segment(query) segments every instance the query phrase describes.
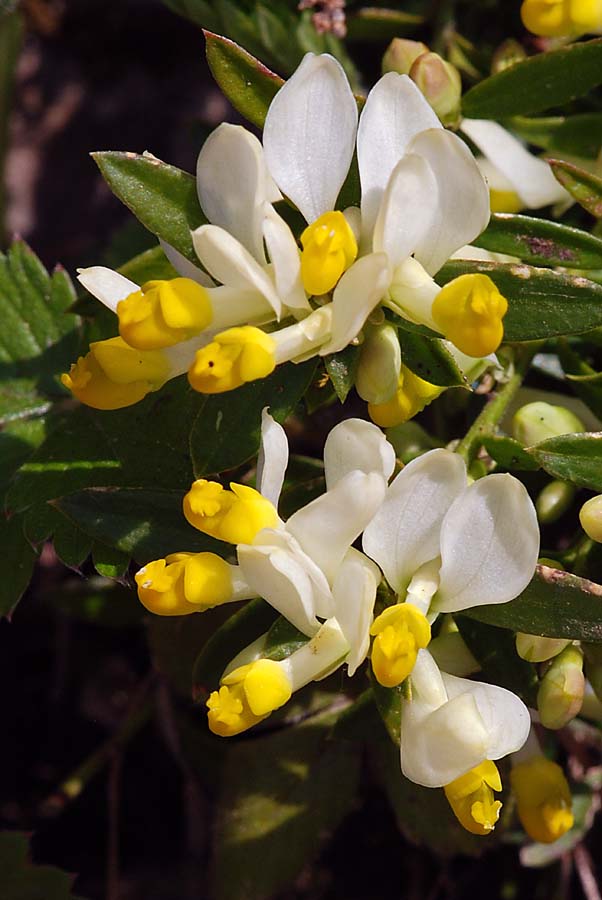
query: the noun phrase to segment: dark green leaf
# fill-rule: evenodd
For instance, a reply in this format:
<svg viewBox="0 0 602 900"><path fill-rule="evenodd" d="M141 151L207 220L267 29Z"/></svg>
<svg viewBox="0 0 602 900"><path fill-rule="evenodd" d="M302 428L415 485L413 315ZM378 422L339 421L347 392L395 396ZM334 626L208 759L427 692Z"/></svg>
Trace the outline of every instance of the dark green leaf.
<svg viewBox="0 0 602 900"><path fill-rule="evenodd" d="M542 117L538 118L514 117L502 123L527 141L551 152L589 159L596 159L602 143L602 113L585 113L569 116Z"/></svg>
<svg viewBox="0 0 602 900"><path fill-rule="evenodd" d="M426 381L435 385L448 387L457 386L468 386L467 381L452 355L446 348L442 340L429 338L406 331L401 334L400 344L402 361L410 370Z"/></svg>
<svg viewBox="0 0 602 900"><path fill-rule="evenodd" d="M44 604L59 610L72 619L101 626L122 628L140 625L146 613L144 607L138 601L135 591L102 577L97 576L85 580L80 577L61 582L60 588L44 592L43 597Z"/></svg>
<svg viewBox="0 0 602 900"><path fill-rule="evenodd" d="M303 868L312 863L324 841L354 805L359 773L359 752L355 744L328 740L334 717L328 713L311 717L295 727L282 729L231 745L224 766L215 833L211 896L216 900L268 900L290 886Z"/></svg>
<svg viewBox="0 0 602 900"><path fill-rule="evenodd" d="M96 542L92 547L93 563L96 570L101 576L113 579L122 578L128 570L130 559L130 555L100 542Z"/></svg>
<svg viewBox="0 0 602 900"><path fill-rule="evenodd" d="M154 157L119 151L101 151L92 155L108 185L116 196L126 205L147 229L173 246L198 266L198 259L193 248L190 232L207 221L204 216L198 202L195 179L189 174Z"/></svg>
<svg viewBox="0 0 602 900"><path fill-rule="evenodd" d="M349 393L354 385L361 352L360 347L350 345L341 352L324 357L325 367L336 394L340 402L344 403Z"/></svg>
<svg viewBox="0 0 602 900"><path fill-rule="evenodd" d="M214 77L223 92L235 108L250 122L258 127L263 127L269 104L283 83L283 79L271 71L257 59L233 41L210 32L205 32L207 61Z"/></svg>
<svg viewBox="0 0 602 900"><path fill-rule="evenodd" d="M180 551L194 552L211 551L223 555L231 549L201 533L188 524L182 512L183 492L119 488L92 488L56 499L54 505L89 537L117 550L141 564Z"/></svg>
<svg viewBox="0 0 602 900"><path fill-rule="evenodd" d="M8 487L10 478L31 454L44 440L46 433L47 423L44 418L32 418L28 419L19 419L6 424L0 433L0 497L3 497L5 492Z"/></svg>
<svg viewBox="0 0 602 900"><path fill-rule="evenodd" d="M178 273L168 261L159 245L143 252L131 259L126 263L119 267L119 272L131 280L140 285L150 280L161 279L168 279L176 277Z"/></svg>
<svg viewBox="0 0 602 900"><path fill-rule="evenodd" d="M567 342L561 340L559 348L559 358L563 369L567 376L577 376L577 380L568 379L576 395L586 403L598 418L602 418L602 385L588 380L580 380L584 376L592 376L597 373L582 359L581 355L568 346Z"/></svg>
<svg viewBox="0 0 602 900"><path fill-rule="evenodd" d="M405 683L393 688L388 688L379 684L370 670L370 677L374 698L378 712L392 741L399 747L400 741L402 699L407 695L407 689Z"/></svg>
<svg viewBox="0 0 602 900"><path fill-rule="evenodd" d="M479 621L505 628L543 636L595 642L602 642L602 586L560 570L538 566L533 580L518 598L508 603L475 607L462 613Z"/></svg>
<svg viewBox="0 0 602 900"><path fill-rule="evenodd" d="M288 620L281 616L271 625L266 637L266 642L262 654L274 660L282 660L286 658L306 644L309 640L307 636L294 627Z"/></svg>
<svg viewBox="0 0 602 900"><path fill-rule="evenodd" d="M2 872L2 900L79 900L72 892L74 876L51 866L33 864L30 858L29 834L14 831L2 831L0 835L0 865Z"/></svg>
<svg viewBox="0 0 602 900"><path fill-rule="evenodd" d="M390 40L413 31L421 25L424 20L423 16L392 9L376 7L363 7L349 14L347 21L348 40Z"/></svg>
<svg viewBox="0 0 602 900"><path fill-rule="evenodd" d="M462 637L473 655L481 666L482 671L477 678L503 687L518 695L531 707L536 707L538 680L535 666L519 657L516 651L514 635L507 630L494 627L458 614L455 619Z"/></svg>
<svg viewBox="0 0 602 900"><path fill-rule="evenodd" d="M538 464L554 477L602 493L602 432L587 432L589 433L560 435L540 442L527 450Z"/></svg>
<svg viewBox="0 0 602 900"><path fill-rule="evenodd" d="M558 106L583 95L602 82L602 40L594 40L573 44L557 50L541 53L502 71L484 80L467 92L463 98L463 113L467 117L499 119L508 116L528 115Z"/></svg>
<svg viewBox="0 0 602 900"><path fill-rule="evenodd" d="M483 438L483 445L493 460L501 467L510 471L515 470L535 470L539 468L539 465L522 446L519 442L512 438L499 435L492 435Z"/></svg>
<svg viewBox="0 0 602 900"><path fill-rule="evenodd" d="M56 377L66 370L77 355L80 339L78 317L66 311L73 303L75 296L71 282L65 271L59 268L50 276L27 245L19 241L14 243L6 254L0 253L0 315L2 322L0 333L0 425L17 418L40 414L47 410L53 401L66 396Z"/></svg>
<svg viewBox="0 0 602 900"><path fill-rule="evenodd" d="M596 218L602 218L602 179L595 175L570 163L561 160L549 159L549 163L556 178L578 203Z"/></svg>
<svg viewBox="0 0 602 900"><path fill-rule="evenodd" d="M0 616L8 616L17 604L29 584L37 557L36 553L24 536L22 517L14 516L9 521L0 516L0 544L2 551L0 558Z"/></svg>
<svg viewBox="0 0 602 900"><path fill-rule="evenodd" d="M162 0L173 12L189 19L193 22L203 27L217 27L218 17L212 6L208 0Z"/></svg>
<svg viewBox="0 0 602 900"><path fill-rule="evenodd" d="M293 410L313 378L316 365L314 359L298 365L290 364L279 366L274 373L267 378L250 383L232 392L207 397L193 425L190 437L191 454L196 477L219 472L238 466L256 454L260 444L261 412L264 407L269 407L271 415L282 423Z"/></svg>
<svg viewBox="0 0 602 900"><path fill-rule="evenodd" d="M602 286L581 277L568 276L548 269L539 269L523 264L517 265L486 262L453 261L446 264L437 275L437 281L442 285L463 274L470 273L483 273L491 278L508 301L509 307L504 322L504 339L511 342L532 341L560 335L578 334L602 325Z"/></svg>
<svg viewBox="0 0 602 900"><path fill-rule="evenodd" d="M589 269L602 268L602 240L581 230L550 221L521 215L505 214L494 214L487 228L473 243L478 246L494 252L518 257L528 263L545 266L561 266L570 268Z"/></svg>

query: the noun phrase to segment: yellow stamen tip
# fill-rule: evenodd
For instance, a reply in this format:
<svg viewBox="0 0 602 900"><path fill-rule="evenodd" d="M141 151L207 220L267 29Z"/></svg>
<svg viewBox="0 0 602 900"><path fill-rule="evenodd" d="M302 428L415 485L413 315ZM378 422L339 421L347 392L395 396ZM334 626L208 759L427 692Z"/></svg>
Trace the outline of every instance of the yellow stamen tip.
<svg viewBox="0 0 602 900"><path fill-rule="evenodd" d="M209 729L220 736L231 736L241 733L259 722L288 701L291 695L291 685L282 665L274 660L262 659L236 669L223 678L219 691L214 691L207 700Z"/></svg>
<svg viewBox="0 0 602 900"><path fill-rule="evenodd" d="M301 257L301 272L303 284L309 295L324 295L333 289L344 272L351 266L358 254L358 246L354 233L342 212L332 211L323 214L303 231L301 235L302 252Z"/></svg>
<svg viewBox="0 0 602 900"><path fill-rule="evenodd" d="M204 330L212 321L212 309L207 290L193 280L186 278L177 278L169 280L150 281L118 303L117 307L120 335L130 346L143 350L154 350L170 346L189 339Z"/></svg>
<svg viewBox="0 0 602 900"><path fill-rule="evenodd" d="M574 822L572 810L572 798L568 784L560 766L540 755L514 766L511 773L511 783L517 799L518 814L525 831L533 840L544 843L551 843L557 840L571 828Z"/></svg>
<svg viewBox="0 0 602 900"><path fill-rule="evenodd" d="M89 406L103 410L112 410L129 406L144 398L148 393L161 387L169 375L169 365L160 351L143 351L135 350L123 341L120 336L108 340L92 343L88 353L71 366L70 372L61 376L62 383L82 402Z"/></svg>
<svg viewBox="0 0 602 900"><path fill-rule="evenodd" d="M369 403L368 408L369 415L374 422L381 427L392 427L406 422L418 413L441 394L444 388L432 384L422 379L402 364L396 393L390 400L379 404Z"/></svg>
<svg viewBox="0 0 602 900"><path fill-rule="evenodd" d="M488 276L481 274L467 274L458 277L443 287L435 299L432 308L433 319L441 332L462 352L474 357L483 357L495 352L503 338L503 329L502 320L508 309L507 301L501 294L494 283Z"/></svg>
<svg viewBox="0 0 602 900"><path fill-rule="evenodd" d="M213 341L198 351L188 373L189 382L194 389L202 393L212 394L225 392L239 387L245 383L266 377L274 370L276 364L275 355L275 342L268 334L253 326L242 326L229 329L215 336Z"/></svg>
<svg viewBox="0 0 602 900"><path fill-rule="evenodd" d="M418 650L427 647L431 637L430 625L423 613L410 603L401 603L387 608L373 622L370 632L374 637L371 653L372 668L377 681L385 687L393 687L403 682L410 674L416 661Z"/></svg>
<svg viewBox="0 0 602 900"><path fill-rule="evenodd" d="M499 792L502 788L499 772L494 762L486 760L444 787L445 795L457 819L464 828L473 834L486 835L493 831L498 820L502 804L499 800L494 799L494 791Z"/></svg>
<svg viewBox="0 0 602 900"><path fill-rule="evenodd" d="M184 499L183 507L184 515L193 527L220 540L235 544L250 544L262 528L273 528L277 526L279 518L275 507L257 491L250 487L234 483L230 484L230 490L225 489L217 483L202 479L195 481Z"/></svg>

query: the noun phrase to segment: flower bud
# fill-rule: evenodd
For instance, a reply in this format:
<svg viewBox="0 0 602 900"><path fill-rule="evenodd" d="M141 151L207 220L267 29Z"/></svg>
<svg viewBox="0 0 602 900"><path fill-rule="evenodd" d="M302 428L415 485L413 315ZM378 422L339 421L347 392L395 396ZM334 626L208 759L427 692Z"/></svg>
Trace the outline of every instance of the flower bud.
<svg viewBox="0 0 602 900"><path fill-rule="evenodd" d="M575 486L567 482L559 480L554 480L543 488L536 500L536 509L539 520L541 524L551 524L557 521L568 509L572 503L575 496L576 490Z"/></svg>
<svg viewBox="0 0 602 900"><path fill-rule="evenodd" d="M527 54L524 48L519 42L514 39L507 39L498 47L494 54L492 61L491 74L495 74L511 67L527 58Z"/></svg>
<svg viewBox="0 0 602 900"><path fill-rule="evenodd" d="M370 403L380 404L389 401L397 391L401 362L401 352L396 329L391 324L383 324L365 329L365 339L361 347L361 353L355 381L356 389L361 398Z"/></svg>
<svg viewBox="0 0 602 900"><path fill-rule="evenodd" d="M454 66L441 58L438 54L429 51L417 57L411 67L409 74L421 91L441 121L446 126L453 126L459 121L460 111L462 87L460 74Z"/></svg>
<svg viewBox="0 0 602 900"><path fill-rule="evenodd" d="M587 677L595 694L598 699L602 699L602 645L596 644L588 643L582 645L586 659L586 671Z"/></svg>
<svg viewBox="0 0 602 900"><path fill-rule="evenodd" d="M549 660L556 656L571 643L569 639L559 639L519 632L516 635L516 649L519 656L528 662L537 663Z"/></svg>
<svg viewBox="0 0 602 900"><path fill-rule="evenodd" d="M542 401L535 401L524 406L515 413L512 423L512 431L514 438L524 446L531 446L549 438L565 434L584 431L585 427L579 418L567 408L552 405Z"/></svg>
<svg viewBox="0 0 602 900"><path fill-rule="evenodd" d="M579 515L580 522L583 529L589 538L597 542L602 542L602 495L598 495L585 502L581 508Z"/></svg>
<svg viewBox="0 0 602 900"><path fill-rule="evenodd" d="M384 55L382 61L382 70L383 74L390 72L396 72L400 74L408 74L415 60L421 55L429 52L429 49L424 43L400 38L394 38L391 42Z"/></svg>
<svg viewBox="0 0 602 900"><path fill-rule="evenodd" d="M578 714L582 705L585 687L585 681L583 673L583 651L571 643L553 660L540 683L537 698L537 704L541 722L544 727L552 729L562 728Z"/></svg>

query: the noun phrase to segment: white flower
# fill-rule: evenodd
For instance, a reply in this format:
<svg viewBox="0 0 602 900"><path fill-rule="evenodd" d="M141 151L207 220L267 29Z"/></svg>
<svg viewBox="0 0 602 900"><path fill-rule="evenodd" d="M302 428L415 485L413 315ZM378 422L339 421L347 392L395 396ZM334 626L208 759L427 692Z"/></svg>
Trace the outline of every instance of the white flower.
<svg viewBox="0 0 602 900"><path fill-rule="evenodd" d="M456 612L474 606L509 602L522 592L534 574L539 548L539 531L534 506L524 486L513 476L505 474L489 475L468 486L465 465L462 458L448 450L438 449L429 452L409 463L390 485L384 502L364 532L363 550L379 564L399 603L387 608L373 623L372 632L375 636L372 653L372 666L379 681L388 686L400 683L411 672L419 649L427 646L431 635L428 626L440 612Z"/></svg>
<svg viewBox="0 0 602 900"><path fill-rule="evenodd" d="M429 652L423 648L419 653L410 680L410 699L402 699L401 734L401 768L405 776L416 783L428 787L443 787L486 760L496 760L518 750L526 741L530 730L530 715L524 703L510 691L494 685L471 681L441 672Z"/></svg>

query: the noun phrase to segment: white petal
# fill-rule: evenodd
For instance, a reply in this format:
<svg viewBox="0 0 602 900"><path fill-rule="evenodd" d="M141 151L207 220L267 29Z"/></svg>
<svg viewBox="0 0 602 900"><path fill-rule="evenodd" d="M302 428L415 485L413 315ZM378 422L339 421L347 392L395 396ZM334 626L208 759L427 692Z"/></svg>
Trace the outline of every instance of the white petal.
<svg viewBox="0 0 602 900"><path fill-rule="evenodd" d="M201 206L209 222L223 228L239 240L258 262L265 263L262 228L263 210L264 204L273 193L260 140L241 126L223 123L206 140L199 154L197 165L197 188Z"/></svg>
<svg viewBox="0 0 602 900"><path fill-rule="evenodd" d="M494 604L508 602L522 592L533 576L539 552L539 530L534 506L524 486L513 476L505 474L494 474L479 480L469 487L455 501L446 515L441 528L441 554L440 585L433 607L440 611L453 612L477 605Z"/></svg>
<svg viewBox="0 0 602 900"><path fill-rule="evenodd" d="M325 622L311 640L285 659L281 664L289 679L293 692L298 690L312 681L320 680L340 666L344 660L349 647L336 619L332 618Z"/></svg>
<svg viewBox="0 0 602 900"><path fill-rule="evenodd" d="M429 164L419 155L407 153L396 165L384 191L374 229L372 246L374 251L383 251L387 254L390 265L394 268L410 256L421 243L430 227L433 216L437 213L438 189L434 174Z"/></svg>
<svg viewBox="0 0 602 900"><path fill-rule="evenodd" d="M319 348L330 338L332 322L332 302L322 307L318 307L306 317L291 325L270 333L270 335L276 344L275 357L277 365L290 360L298 362L315 356Z"/></svg>
<svg viewBox="0 0 602 900"><path fill-rule="evenodd" d="M462 130L487 158L512 185L515 191L527 207L536 208L562 201L567 198L567 192L556 180L548 164L530 153L518 139L496 122L485 120L463 119Z"/></svg>
<svg viewBox="0 0 602 900"><path fill-rule="evenodd" d="M441 129L427 131L415 136L407 151L421 155L432 168L438 187L437 210L432 222L432 226L416 250L415 256L430 274L435 274L456 250L475 239L487 226L490 215L490 200L487 185L467 145L453 133Z"/></svg>
<svg viewBox="0 0 602 900"><path fill-rule="evenodd" d="M278 502L283 483L288 462L289 452L287 436L282 426L273 419L267 407L262 410L261 431L261 443L258 457L257 470L257 490L277 508Z"/></svg>
<svg viewBox="0 0 602 900"><path fill-rule="evenodd" d="M522 700L512 692L496 685L469 681L465 679L442 673L443 680L450 702L457 696L469 694L474 698L482 721L488 736L486 758L492 760L499 759L521 748L528 738L531 722L529 712Z"/></svg>
<svg viewBox="0 0 602 900"><path fill-rule="evenodd" d="M376 425L364 420L353 418L339 423L330 432L326 440L323 453L326 484L328 490L332 489L340 480L353 470L358 470L366 473L379 472L387 482L393 471L395 464L395 450L383 433Z"/></svg>
<svg viewBox="0 0 602 900"><path fill-rule="evenodd" d="M164 253L170 263L182 277L189 278L195 281L204 287L214 287L215 283L207 273L200 267L196 266L181 253L165 241L159 238L159 242Z"/></svg>
<svg viewBox="0 0 602 900"><path fill-rule="evenodd" d="M446 449L435 449L410 462L394 480L388 490L384 502L364 532L363 549L380 566L392 588L398 593L405 591L414 573L425 563L438 556L441 524L451 504L466 486L466 468L460 456Z"/></svg>
<svg viewBox="0 0 602 900"><path fill-rule="evenodd" d="M191 233L195 250L205 268L222 284L248 291L252 290L261 293L271 305L277 317L281 314L282 304L274 285L267 273L239 241L222 228L212 225L203 225Z"/></svg>
<svg viewBox="0 0 602 900"><path fill-rule="evenodd" d="M377 566L363 554L350 547L336 574L332 590L334 602L335 616L350 648L347 660L348 675L352 676L368 654L370 641L369 630L372 623L375 598L378 585L381 579L381 573Z"/></svg>
<svg viewBox="0 0 602 900"><path fill-rule="evenodd" d="M391 279L391 273L386 254L382 253L374 253L357 260L343 275L334 291L332 305L332 336L330 341L321 348L320 355L335 353L345 348L359 333L367 318L386 293Z"/></svg>
<svg viewBox="0 0 602 900"><path fill-rule="evenodd" d="M95 297L111 310L115 312L118 303L134 292L139 291L139 285L117 272L109 268L100 266L95 266L78 270L77 280Z"/></svg>
<svg viewBox="0 0 602 900"><path fill-rule="evenodd" d="M384 498L386 487L385 479L375 471L369 474L353 471L336 483L334 487L295 513L286 523L286 530L295 537L304 551L309 555L325 574L331 585L344 555L374 515Z"/></svg>
<svg viewBox="0 0 602 900"><path fill-rule="evenodd" d="M260 546L238 545L238 559L245 579L258 596L262 597L298 629L309 636L318 630L319 624L315 616L313 585L301 562L290 553L276 546Z"/></svg>
<svg viewBox="0 0 602 900"><path fill-rule="evenodd" d="M298 208L308 222L313 222L324 212L334 209L337 197L347 175L353 155L357 124L357 106L342 66L332 56L307 54L293 75L277 93L268 110L263 135L265 155L268 167L280 189Z"/></svg>
<svg viewBox="0 0 602 900"><path fill-rule="evenodd" d="M225 285L207 289L212 310L211 332L215 333L235 326L249 324L259 325L274 321L275 317L274 309L262 293L258 291L246 290Z"/></svg>
<svg viewBox="0 0 602 900"><path fill-rule="evenodd" d="M362 196L361 202L362 230L365 242L372 233L383 193L394 168L405 153L409 143L414 136L425 129L442 128L440 122L421 92L408 76L390 72L383 76L370 92L360 118L357 142L357 148Z"/></svg>
<svg viewBox="0 0 602 900"><path fill-rule="evenodd" d="M310 310L310 306L302 284L300 254L299 249L291 230L284 220L280 217L271 204L265 204L264 209L263 232L270 260L273 266L277 292L285 305L291 309Z"/></svg>
<svg viewBox="0 0 602 900"><path fill-rule="evenodd" d="M389 297L386 304L401 316L415 323L425 325L438 332L438 328L432 317L432 306L435 298L441 289L417 260L411 257L400 264L394 271L389 291Z"/></svg>

